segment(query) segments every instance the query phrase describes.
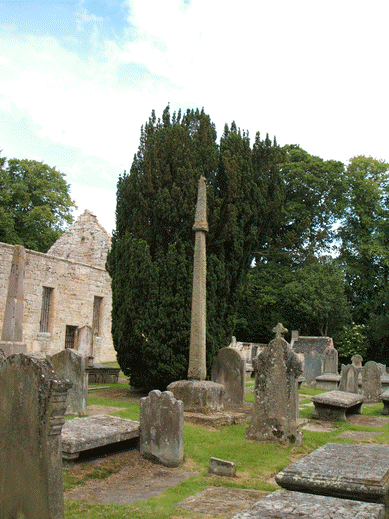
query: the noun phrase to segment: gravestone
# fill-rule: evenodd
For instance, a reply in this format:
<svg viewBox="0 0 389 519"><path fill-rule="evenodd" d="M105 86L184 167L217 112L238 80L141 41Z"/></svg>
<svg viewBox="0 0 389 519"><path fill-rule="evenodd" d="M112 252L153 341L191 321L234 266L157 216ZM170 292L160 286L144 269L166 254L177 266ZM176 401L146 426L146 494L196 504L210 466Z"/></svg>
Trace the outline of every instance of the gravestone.
<svg viewBox="0 0 389 519"><path fill-rule="evenodd" d="M47 360L37 356L21 354L8 356L0 365L0 517L6 519L16 518L31 519L64 519L61 447L61 431L64 422L63 418L66 408L66 395L72 383L59 379Z"/></svg>
<svg viewBox="0 0 389 519"><path fill-rule="evenodd" d="M362 393L365 398L365 402L370 402L372 403L380 401L381 391L381 372L377 365L374 361L368 361L362 369Z"/></svg>
<svg viewBox="0 0 389 519"><path fill-rule="evenodd" d="M60 378L70 380L73 384L71 389L68 391L67 402L67 407L66 414L79 414L86 415L88 386L87 374L86 370L88 359L84 357L78 352L70 348L66 348L50 358L50 361L55 371Z"/></svg>
<svg viewBox="0 0 389 519"><path fill-rule="evenodd" d="M211 376L211 380L216 383L223 385L225 390L223 401L225 405L238 406L243 406L245 401L246 361L238 351L230 346L219 350L217 357L212 368Z"/></svg>
<svg viewBox="0 0 389 519"><path fill-rule="evenodd" d="M334 347L329 345L324 351L323 356L323 367L322 374L338 374L338 351Z"/></svg>
<svg viewBox="0 0 389 519"><path fill-rule="evenodd" d="M384 519L385 515L384 507L382 504L368 503L347 499L342 499L334 497L310 494L306 494L299 492L291 492L284 490L278 490L260 500L247 510L236 515L231 519L335 519Z"/></svg>
<svg viewBox="0 0 389 519"><path fill-rule="evenodd" d="M327 443L306 456L296 461L278 473L275 478L276 482L281 486L289 490L319 494L358 500L385 504L388 513L389 483L389 446L385 445L357 444Z"/></svg>
<svg viewBox="0 0 389 519"><path fill-rule="evenodd" d="M377 366L380 370L382 375L386 375L387 373L386 365L381 363L377 363Z"/></svg>
<svg viewBox="0 0 389 519"><path fill-rule="evenodd" d="M297 379L302 372L301 363L287 342L283 339L282 334L288 332L280 323L273 330L276 334L276 338L253 360L255 372L255 397L252 420L246 434L246 438L255 440L276 441L284 443L292 443L301 444L302 435L297 426L298 400L298 384Z"/></svg>
<svg viewBox="0 0 389 519"><path fill-rule="evenodd" d="M183 463L183 434L184 412L182 401L176 400L170 391L161 392L158 390L152 390L148 396L140 399L140 453L144 458L154 460L168 467L177 467Z"/></svg>
<svg viewBox="0 0 389 519"><path fill-rule="evenodd" d="M84 357L93 356L93 331L91 327L86 325L77 329L77 351L83 355Z"/></svg>
<svg viewBox="0 0 389 519"><path fill-rule="evenodd" d="M323 354L319 354L316 350L312 350L304 356L304 374L307 384L310 385L314 383L316 378L322 374Z"/></svg>
<svg viewBox="0 0 389 519"><path fill-rule="evenodd" d="M339 384L338 391L344 391L350 393L358 393L358 369L354 365L350 365L344 366L343 364L341 372L341 378Z"/></svg>
<svg viewBox="0 0 389 519"><path fill-rule="evenodd" d="M351 358L352 364L355 367L359 370L363 369L362 368L362 365L363 359L361 355L357 354Z"/></svg>

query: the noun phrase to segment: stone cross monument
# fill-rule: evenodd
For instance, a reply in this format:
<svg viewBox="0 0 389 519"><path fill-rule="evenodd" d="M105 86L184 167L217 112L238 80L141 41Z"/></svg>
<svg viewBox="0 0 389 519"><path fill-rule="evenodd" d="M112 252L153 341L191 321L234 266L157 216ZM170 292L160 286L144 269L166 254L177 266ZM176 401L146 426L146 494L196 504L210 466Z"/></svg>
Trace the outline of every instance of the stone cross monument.
<svg viewBox="0 0 389 519"><path fill-rule="evenodd" d="M205 380L206 376L206 247L205 242L208 229L206 210L206 186L204 177L200 176L194 226L195 236L194 265L191 320L191 327L189 357L188 380L174 381L166 389L172 392L175 398L182 401L184 405L184 411L195 412L220 412L223 408L223 397L225 390L223 385L215 382Z"/></svg>
<svg viewBox="0 0 389 519"><path fill-rule="evenodd" d="M204 177L199 178L198 194L195 217L195 222L193 228L195 235L194 263L191 320L190 349L189 358L188 380L205 380L206 376L206 234L208 231L208 226L206 212L206 186Z"/></svg>

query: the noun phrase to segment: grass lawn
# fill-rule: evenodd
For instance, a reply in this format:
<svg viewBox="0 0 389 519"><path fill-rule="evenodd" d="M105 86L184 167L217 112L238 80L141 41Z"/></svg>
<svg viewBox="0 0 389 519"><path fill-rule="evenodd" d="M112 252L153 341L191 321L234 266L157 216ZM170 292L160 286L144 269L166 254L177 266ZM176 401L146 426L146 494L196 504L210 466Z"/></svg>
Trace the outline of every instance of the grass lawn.
<svg viewBox="0 0 389 519"><path fill-rule="evenodd" d="M214 516L201 514L176 508L174 504L210 486L221 486L272 491L278 488L272 480L275 474L294 460L305 455L329 441L335 442L356 443L352 440L338 438L340 434L346 430L377 431L382 435L366 440L370 443L389 443L389 424L379 427L366 427L338 422L333 425L333 431L325 433L303 430L304 438L301 446L285 446L273 443L258 442L245 439L247 424L242 424L216 429L204 427L189 423L184 423L184 451L185 459L184 468L197 471L199 474L153 498L130 505L113 505L91 504L79 501L65 500L65 519L129 519L145 519L151 516L155 519L209 519ZM130 402L123 399L107 399L99 395L99 391L89 393L88 405L112 406L123 409L113 414L125 418L139 420L139 402ZM68 489L92 479L104 478L120 469L120 465L107 457L102 467L89 472L87 467L77 479L73 478L64 470L64 488ZM209 460L211 456L233 461L237 469L237 478L225 478L208 475ZM299 392L301 405L310 403L310 396L324 392L305 387L301 387ZM368 416L381 416L382 404L371 406L364 406L363 413ZM246 398L249 403L254 401L254 380L248 380ZM312 406L307 405L300 412L300 416L314 422L311 418L313 410ZM128 389L127 384L117 384L109 387Z"/></svg>

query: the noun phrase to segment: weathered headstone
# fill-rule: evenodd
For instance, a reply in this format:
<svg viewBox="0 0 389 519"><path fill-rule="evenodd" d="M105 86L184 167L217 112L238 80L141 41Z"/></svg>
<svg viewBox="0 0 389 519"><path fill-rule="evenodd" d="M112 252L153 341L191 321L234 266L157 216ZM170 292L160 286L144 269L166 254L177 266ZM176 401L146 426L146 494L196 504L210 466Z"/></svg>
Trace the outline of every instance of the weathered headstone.
<svg viewBox="0 0 389 519"><path fill-rule="evenodd" d="M77 351L83 355L84 357L93 356L94 352L93 351L93 331L91 327L86 325L77 329Z"/></svg>
<svg viewBox="0 0 389 519"><path fill-rule="evenodd" d="M363 359L361 355L357 354L351 358L352 364L355 367L359 370L363 369L362 368L362 365Z"/></svg>
<svg viewBox="0 0 389 519"><path fill-rule="evenodd" d="M355 499L362 501L375 502L385 504L387 510L389 494L389 446L384 445L327 443L306 456L296 461L278 473L275 478L276 482L286 489L331 496Z"/></svg>
<svg viewBox="0 0 389 519"><path fill-rule="evenodd" d="M286 443L301 443L302 435L297 426L297 415L298 385L297 380L302 371L301 364L296 355L282 336L287 330L279 323L273 330L276 334L276 338L254 359L255 379L255 397L252 420L246 434L247 439L275 441Z"/></svg>
<svg viewBox="0 0 389 519"><path fill-rule="evenodd" d="M323 354L323 365L322 374L338 374L338 351L332 346L327 346Z"/></svg>
<svg viewBox="0 0 389 519"><path fill-rule="evenodd" d="M323 355L318 353L315 349L305 355L304 360L304 374L307 384L310 385L314 383L316 378L322 374Z"/></svg>
<svg viewBox="0 0 389 519"><path fill-rule="evenodd" d="M87 374L86 370L88 359L84 357L78 352L70 348L67 348L52 356L50 359L52 365L59 378L70 380L73 384L72 388L68 391L66 414L79 414L86 415L88 385Z"/></svg>
<svg viewBox="0 0 389 519"><path fill-rule="evenodd" d="M140 398L140 453L145 458L155 460L164 465L170 467L177 467L183 463L183 434L184 412L182 401L176 400L170 391L161 392L158 390L152 390L147 397Z"/></svg>
<svg viewBox="0 0 389 519"><path fill-rule="evenodd" d="M26 256L24 246L16 245L14 249L8 287L0 345L1 349L8 355L16 353L25 353L27 350L26 344L23 343L23 326L24 304L24 279Z"/></svg>
<svg viewBox="0 0 389 519"><path fill-rule="evenodd" d="M225 389L223 400L225 405L238 406L243 406L245 399L246 362L240 353L235 349L231 347L219 349L217 357L212 368L211 377L212 381L223 385Z"/></svg>
<svg viewBox="0 0 389 519"><path fill-rule="evenodd" d="M381 363L376 363L378 368L380 369L382 375L386 375L387 373L386 365Z"/></svg>
<svg viewBox="0 0 389 519"><path fill-rule="evenodd" d="M381 394L381 372L377 365L374 361L368 361L362 369L362 393L365 398L365 402L379 402Z"/></svg>
<svg viewBox="0 0 389 519"><path fill-rule="evenodd" d="M260 500L247 510L237 514L231 519L332 519L336 518L341 519L384 519L385 515L384 507L382 504L370 503L334 497L310 494L299 492L291 492L284 490L278 490Z"/></svg>
<svg viewBox="0 0 389 519"><path fill-rule="evenodd" d="M348 365L346 366L342 366L341 374L341 378L339 384L339 388L338 386L339 391L344 391L350 393L358 393L358 369L353 365Z"/></svg>
<svg viewBox="0 0 389 519"><path fill-rule="evenodd" d="M31 519L64 519L63 496L61 443L61 430L64 422L63 415L66 409L66 394L71 385L69 381L59 380L49 362L43 358L30 355L21 354L8 356L0 365L0 517L6 519L16 518Z"/></svg>

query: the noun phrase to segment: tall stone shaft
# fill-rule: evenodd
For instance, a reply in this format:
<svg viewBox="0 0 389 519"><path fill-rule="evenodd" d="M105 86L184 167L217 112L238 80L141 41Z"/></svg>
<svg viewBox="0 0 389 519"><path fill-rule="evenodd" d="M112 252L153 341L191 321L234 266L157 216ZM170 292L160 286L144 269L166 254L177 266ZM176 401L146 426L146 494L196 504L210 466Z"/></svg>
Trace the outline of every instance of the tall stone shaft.
<svg viewBox="0 0 389 519"><path fill-rule="evenodd" d="M24 247L18 245L14 247L11 271L9 279L8 291L5 309L1 341L6 341L21 342L23 339L23 320L24 298L24 278L26 258L26 253Z"/></svg>
<svg viewBox="0 0 389 519"><path fill-rule="evenodd" d="M194 380L205 380L206 376L206 234L208 231L208 226L206 212L206 186L204 177L200 177L199 182L194 228L195 234L194 265L193 276L192 303L190 344L188 378Z"/></svg>

